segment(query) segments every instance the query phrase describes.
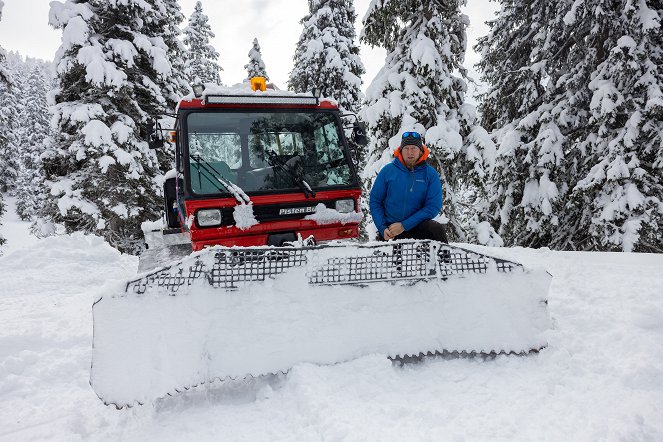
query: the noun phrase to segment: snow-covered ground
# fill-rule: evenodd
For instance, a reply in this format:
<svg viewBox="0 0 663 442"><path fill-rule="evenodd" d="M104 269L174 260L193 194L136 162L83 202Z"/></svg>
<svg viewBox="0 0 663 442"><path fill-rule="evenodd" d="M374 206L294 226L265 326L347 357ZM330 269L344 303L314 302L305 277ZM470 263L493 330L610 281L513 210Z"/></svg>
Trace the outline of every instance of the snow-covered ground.
<svg viewBox="0 0 663 442"><path fill-rule="evenodd" d="M14 219L12 198L7 198L7 209L0 232L7 240L0 264L0 440L249 440L432 440L663 441L663 255L557 252L527 249L494 249L490 251L515 260L544 265L554 277L549 296L549 309L554 323L547 348L537 355L525 357L498 356L495 360L430 358L421 363L397 367L379 354L332 366L298 365L284 375L216 384L130 410L118 410L102 405L89 385L92 327L91 302L108 284L133 276L137 266L136 258L119 254L98 238L79 235L34 239L27 234L28 224Z"/></svg>

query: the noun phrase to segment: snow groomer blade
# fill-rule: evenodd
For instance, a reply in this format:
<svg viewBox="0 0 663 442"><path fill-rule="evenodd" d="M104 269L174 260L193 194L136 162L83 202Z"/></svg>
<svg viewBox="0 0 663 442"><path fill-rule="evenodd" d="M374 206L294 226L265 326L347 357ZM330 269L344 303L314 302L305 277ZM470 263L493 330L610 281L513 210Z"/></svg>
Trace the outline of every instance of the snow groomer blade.
<svg viewBox="0 0 663 442"><path fill-rule="evenodd" d="M526 269L521 265L433 241L404 240L360 245L335 244L310 247L209 248L127 283L123 290L104 296L93 305L94 333L91 385L103 402L121 407L142 404L215 379L238 378L283 372L300 362L331 364L378 352L388 357L446 352L523 354L546 346L545 332L550 326L546 300L551 276L542 269Z"/></svg>

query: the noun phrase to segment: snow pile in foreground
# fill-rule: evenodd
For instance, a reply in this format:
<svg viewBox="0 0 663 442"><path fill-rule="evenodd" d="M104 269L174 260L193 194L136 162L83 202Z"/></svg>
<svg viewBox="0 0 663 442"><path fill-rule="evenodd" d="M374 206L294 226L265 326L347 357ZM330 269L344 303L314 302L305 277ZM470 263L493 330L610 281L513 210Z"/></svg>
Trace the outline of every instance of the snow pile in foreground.
<svg viewBox="0 0 663 442"><path fill-rule="evenodd" d="M119 255L98 239L75 236L42 240L21 250L6 251L0 259L0 423L0 441L153 440L358 440L639 441L663 441L663 273L663 255L604 253L565 253L526 249L489 249L505 257L528 264L544 265L553 276L548 305L555 327L546 335L549 346L536 355L525 357L500 356L492 360L430 358L419 364L395 366L382 356L372 355L329 366L306 363L296 365L289 373L244 380L218 382L140 407L120 411L103 405L89 385L92 333L91 304L101 285L133 276L136 265L135 258ZM14 238L5 221L1 233L10 241ZM396 320L392 328L404 330L409 325ZM242 339L233 331L230 339Z"/></svg>
<svg viewBox="0 0 663 442"><path fill-rule="evenodd" d="M50 237L37 241L23 249L13 249L0 258L0 395L0 440L60 439L71 440L71 434L86 433L81 427L87 425L87 413L92 410L103 411L103 407L96 407L97 400L88 383L91 351L91 304L99 290L103 290L110 281L121 281L135 273L137 259L119 253L98 237L75 234L70 236Z"/></svg>

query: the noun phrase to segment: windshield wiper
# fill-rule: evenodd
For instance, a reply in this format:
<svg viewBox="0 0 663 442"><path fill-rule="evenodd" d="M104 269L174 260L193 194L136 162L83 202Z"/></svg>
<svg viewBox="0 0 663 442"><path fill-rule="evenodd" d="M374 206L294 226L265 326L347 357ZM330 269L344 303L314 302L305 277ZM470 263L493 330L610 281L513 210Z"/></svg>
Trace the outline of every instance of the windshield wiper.
<svg viewBox="0 0 663 442"><path fill-rule="evenodd" d="M251 201L247 194L238 186L224 179L221 173L208 162L201 159L199 154L194 154L190 156L197 162L198 170L198 179L200 184L201 177L203 177L209 181L219 192L223 192L224 189L234 196L234 197L239 203L246 204L250 203ZM201 174L201 168L205 173Z"/></svg>
<svg viewBox="0 0 663 442"><path fill-rule="evenodd" d="M316 197L316 193L304 179L304 178L301 174L297 174L291 167L279 158L277 154L273 151L267 151L267 160L271 166L276 167L280 170L286 173L298 186L304 193L306 198L312 197L314 198Z"/></svg>

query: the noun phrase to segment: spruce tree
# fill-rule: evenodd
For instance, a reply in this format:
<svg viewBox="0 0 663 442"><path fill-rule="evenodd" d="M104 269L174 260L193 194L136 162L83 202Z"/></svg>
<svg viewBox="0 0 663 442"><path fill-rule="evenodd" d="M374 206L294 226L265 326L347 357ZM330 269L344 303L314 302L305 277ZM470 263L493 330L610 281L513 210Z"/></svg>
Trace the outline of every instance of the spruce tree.
<svg viewBox="0 0 663 442"><path fill-rule="evenodd" d="M573 45L568 52L569 78L566 83L579 89L575 97L582 99L582 119L571 135L574 147L570 159L577 167L579 181L575 182L565 209L565 223L575 223L577 227L559 243L560 247L595 250L663 252L663 6L660 1L599 1L574 3L564 17L567 34L572 34L576 29L587 30L582 43Z"/></svg>
<svg viewBox="0 0 663 442"><path fill-rule="evenodd" d="M296 48L294 58L294 67L290 74L288 87L295 92L309 92L314 88L320 88L322 96L334 98L342 111L358 112L363 95L361 89L361 77L365 72L359 53L359 48L355 42L356 35L354 25L356 15L352 0L309 0L309 13L300 22L304 27Z"/></svg>
<svg viewBox="0 0 663 442"><path fill-rule="evenodd" d="M20 114L21 127L20 132L20 172L18 178L16 190L16 212L22 220L30 220L35 217L39 209L43 204L43 179L41 163L41 154L46 150L45 145L50 133L50 126L48 110L47 95L52 87L49 71L50 65L43 62L35 62L33 63L25 63L25 72L30 72L20 88L24 93L24 104ZM32 69L28 68L32 64Z"/></svg>
<svg viewBox="0 0 663 442"><path fill-rule="evenodd" d="M181 32L179 26L185 18L177 0L148 0L151 10L142 23L142 34L148 37L159 51L164 50L166 57L159 53L152 66L146 65L145 70L155 70L157 74L154 78L155 87L161 92L153 94L157 101L152 101L153 97L149 95L145 96L146 102L141 104L141 108L152 109L152 117L158 118L168 113L173 113L182 96L187 94L191 89L185 73L185 67L184 54L186 50L180 38ZM156 150L160 170L162 174L173 168L174 160L174 151L168 143Z"/></svg>
<svg viewBox="0 0 663 442"><path fill-rule="evenodd" d="M4 49L0 46L0 84L6 84L10 83L10 78L5 66L4 67L4 62L6 57ZM0 22L2 19L2 10L4 6L4 1L0 0Z"/></svg>
<svg viewBox="0 0 663 442"><path fill-rule="evenodd" d="M0 82L0 117L0 192L14 192L19 171L19 165L18 154L20 142L20 111L25 102L19 99L24 75L22 68L22 57L17 53L11 52L5 56L4 65L7 80Z"/></svg>
<svg viewBox="0 0 663 442"><path fill-rule="evenodd" d="M425 143L431 150L430 162L441 174L445 190L444 211L450 222L449 237L455 239L480 240L485 243L500 243L491 230L486 231L482 211L486 207L483 182L490 169L495 147L487 133L476 122L476 113L474 107L465 103L466 83L466 72L462 65L465 52L468 18L459 11L464 1L383 0L372 2L365 17L361 40L373 46L382 46L388 51L385 64L366 91L366 105L361 115L367 123L371 139L368 163L364 171L365 178L373 179L384 164L391 161L393 152L400 142L400 135L403 131L414 130L425 134ZM468 185L475 189L473 200L466 207L462 207L456 192ZM472 216L464 214L469 209L478 209ZM461 226L462 218L469 218L472 222Z"/></svg>
<svg viewBox="0 0 663 442"><path fill-rule="evenodd" d="M559 230L563 194L568 190L564 157L565 132L572 118L564 91L554 89L555 77L561 72L556 58L562 43L561 29L563 25L558 13L559 3L554 4L543 0L505 0L497 18L489 22L490 34L480 39L475 49L483 54L479 66L484 80L491 88L479 98L483 126L493 134L498 147L491 183L491 211L493 223L507 245L548 246Z"/></svg>
<svg viewBox="0 0 663 442"><path fill-rule="evenodd" d="M481 67L490 89L482 98L481 109L485 126L493 131L499 148L493 181L494 185L493 215L508 244L588 250L663 251L663 175L661 131L663 76L661 72L663 45L660 22L663 12L654 2L604 1L591 2L567 1L555 3L532 0L506 0L497 18L490 23L491 33L477 45L484 55Z"/></svg>
<svg viewBox="0 0 663 442"><path fill-rule="evenodd" d="M183 95L189 94L190 86L185 71L185 55L186 49L181 39L182 32L179 26L185 19L177 0L149 0L154 5L150 17L154 17L149 24L145 24L143 32L153 39L162 39L166 54L169 67L164 62L161 69L154 66L158 71L157 82L163 95L166 99L165 108L161 108L162 112L174 112L176 107Z"/></svg>
<svg viewBox="0 0 663 442"><path fill-rule="evenodd" d="M244 66L247 71L247 78L249 79L255 77L263 77L267 80L269 80L266 70L265 65L262 59L261 51L259 43L257 38L254 38L252 47L248 54L249 58L249 63Z"/></svg>
<svg viewBox="0 0 663 442"><path fill-rule="evenodd" d="M166 28L168 5L162 1L119 3L98 0L51 2L50 25L63 30L62 45L56 55L57 87L54 94L53 120L57 128L49 149L43 156L44 171L50 187L50 194L42 212L47 218L66 227L67 231L84 231L100 234L121 251L137 252L142 242L141 222L158 217L160 184L155 179L159 172L156 154L146 146L147 127L153 115L159 115L172 97L165 96L160 86L173 74L168 54L169 47L164 38L173 34Z"/></svg>
<svg viewBox="0 0 663 442"><path fill-rule="evenodd" d="M0 46L0 90L3 88L8 88L10 85L10 77L5 65L5 50ZM9 120L8 122L4 111L0 108L0 156L5 148L7 141L3 135L5 128L9 127ZM5 210L2 192L0 189L0 226L2 225L1 221ZM2 0L0 0L0 22L2 18L2 11L4 4ZM0 245L4 244L6 240L0 234ZM0 170L3 166L2 157L0 157Z"/></svg>
<svg viewBox="0 0 663 442"><path fill-rule="evenodd" d="M222 69L217 62L219 54L211 44L210 39L215 37L208 22L208 16L202 13L202 4L199 0L196 4L193 12L189 19L188 26L184 30L184 43L188 49L186 55L185 72L190 83L192 83L197 79L205 83L210 83L221 84L221 79L219 74Z"/></svg>

